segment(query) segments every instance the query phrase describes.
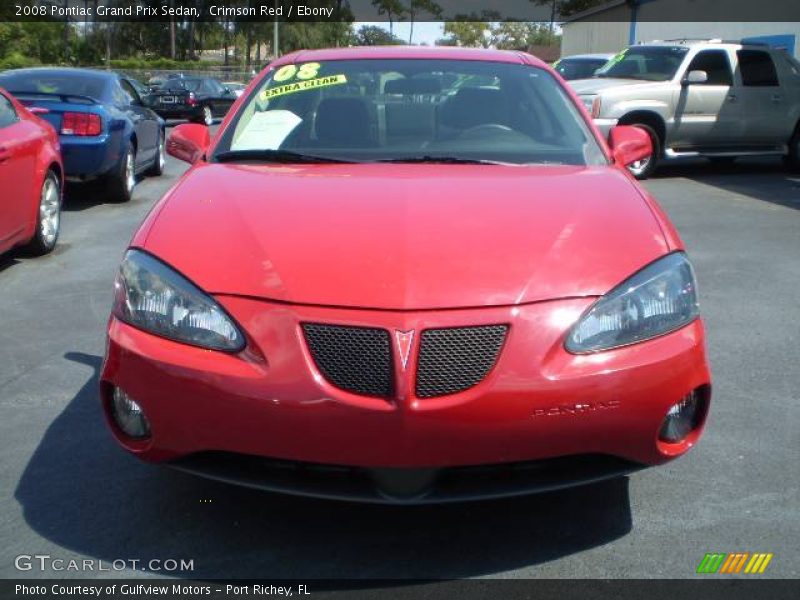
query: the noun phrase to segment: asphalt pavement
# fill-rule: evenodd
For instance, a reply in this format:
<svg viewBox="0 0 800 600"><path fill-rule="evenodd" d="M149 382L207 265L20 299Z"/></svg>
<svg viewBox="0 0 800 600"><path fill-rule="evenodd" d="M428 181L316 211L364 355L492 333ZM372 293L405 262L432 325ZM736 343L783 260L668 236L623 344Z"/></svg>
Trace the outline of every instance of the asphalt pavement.
<svg viewBox="0 0 800 600"><path fill-rule="evenodd" d="M249 577L268 578L655 577L690 578L706 552L774 552L774 557L764 577L800 577L800 185L800 176L789 176L777 163L740 163L725 169L699 163L667 168L646 184L670 215L684 239L697 270L714 380L714 393L709 424L702 442L687 456L671 464L601 484L512 500L429 507L381 507L288 497L234 487L139 463L115 445L102 420L96 389L117 265L136 226L186 167L170 157L164 177L141 180L130 204L106 204L100 190L87 186L69 190L57 252L46 258L0 257L0 485L0 577L174 576L194 578ZM164 574L148 567L135 571L16 570L15 556L47 554L55 559L100 561L170 559L193 560L194 570Z"/></svg>

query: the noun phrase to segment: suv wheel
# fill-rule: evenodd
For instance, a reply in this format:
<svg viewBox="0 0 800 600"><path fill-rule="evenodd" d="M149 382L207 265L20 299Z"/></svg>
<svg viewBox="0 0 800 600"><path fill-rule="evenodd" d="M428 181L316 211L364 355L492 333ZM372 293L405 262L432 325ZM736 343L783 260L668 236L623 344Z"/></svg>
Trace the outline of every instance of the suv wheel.
<svg viewBox="0 0 800 600"><path fill-rule="evenodd" d="M800 172L800 124L799 122L789 143L789 151L784 160L787 167L794 172Z"/></svg>
<svg viewBox="0 0 800 600"><path fill-rule="evenodd" d="M631 173L636 179L641 180L647 179L655 170L657 165L658 159L661 155L661 142L657 134L654 129L647 125L639 123L631 123L629 124L641 128L647 133L651 140L653 151L651 155L629 165L628 168Z"/></svg>

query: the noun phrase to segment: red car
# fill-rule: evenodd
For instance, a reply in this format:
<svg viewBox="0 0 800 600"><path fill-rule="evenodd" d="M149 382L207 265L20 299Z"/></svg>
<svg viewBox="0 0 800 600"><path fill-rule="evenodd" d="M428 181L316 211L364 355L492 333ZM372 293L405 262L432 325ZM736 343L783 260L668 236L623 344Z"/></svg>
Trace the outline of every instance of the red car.
<svg viewBox="0 0 800 600"><path fill-rule="evenodd" d="M54 129L41 118L23 106L0 87L0 196L0 254L16 246L23 245L28 253L34 255L48 254L55 247L60 230L63 172L58 137Z"/></svg>
<svg viewBox="0 0 800 600"><path fill-rule="evenodd" d="M276 491L375 502L439 502L519 494L585 483L662 463L686 453L700 438L709 406L710 381L693 271L676 231L657 204L624 169L650 151L648 138L635 128L617 127L606 144L562 79L540 60L522 53L451 48L382 47L303 51L276 60L235 104L212 142L204 125L179 125L168 140L168 152L194 165L152 211L130 243L119 273L100 388L104 410L116 441L138 457L226 481Z"/></svg>

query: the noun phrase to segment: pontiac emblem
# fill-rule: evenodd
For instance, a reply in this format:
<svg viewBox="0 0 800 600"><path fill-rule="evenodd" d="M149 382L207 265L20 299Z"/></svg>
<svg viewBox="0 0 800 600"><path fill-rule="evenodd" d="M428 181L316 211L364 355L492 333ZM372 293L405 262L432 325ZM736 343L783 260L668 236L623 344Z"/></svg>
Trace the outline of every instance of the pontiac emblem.
<svg viewBox="0 0 800 600"><path fill-rule="evenodd" d="M408 360L413 342L414 330L406 331L395 330L395 335L397 347L403 370L406 369Z"/></svg>

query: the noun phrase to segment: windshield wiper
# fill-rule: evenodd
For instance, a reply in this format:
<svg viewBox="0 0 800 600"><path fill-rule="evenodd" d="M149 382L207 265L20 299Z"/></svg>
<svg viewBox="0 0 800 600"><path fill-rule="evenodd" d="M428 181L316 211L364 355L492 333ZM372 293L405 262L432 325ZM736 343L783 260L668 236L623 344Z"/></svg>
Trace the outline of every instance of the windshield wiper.
<svg viewBox="0 0 800 600"><path fill-rule="evenodd" d="M222 152L214 156L213 160L217 162L256 161L283 163L355 163L358 161L329 157L319 156L284 150L256 149L248 150L234 150Z"/></svg>
<svg viewBox="0 0 800 600"><path fill-rule="evenodd" d="M382 163L428 163L451 164L470 164L493 165L505 165L510 163L480 159L463 158L448 156L440 156L424 155L422 156L415 156L384 159L380 159L373 162Z"/></svg>

